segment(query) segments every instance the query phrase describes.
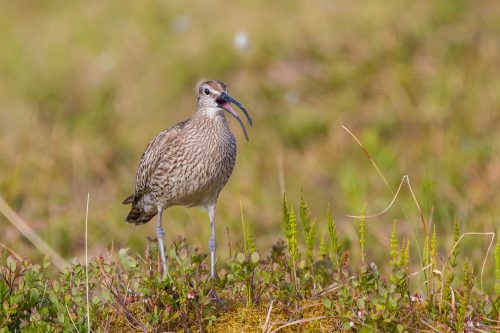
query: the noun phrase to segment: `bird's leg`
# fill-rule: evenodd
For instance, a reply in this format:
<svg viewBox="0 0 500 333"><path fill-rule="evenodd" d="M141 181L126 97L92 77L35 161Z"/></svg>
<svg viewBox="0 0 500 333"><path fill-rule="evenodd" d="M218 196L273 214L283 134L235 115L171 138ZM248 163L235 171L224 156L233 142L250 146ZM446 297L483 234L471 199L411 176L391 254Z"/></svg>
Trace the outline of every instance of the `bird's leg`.
<svg viewBox="0 0 500 333"><path fill-rule="evenodd" d="M211 277L214 278L215 276L215 252L216 248L215 229L215 204L213 204L207 207L207 211L209 216L211 229L211 236L209 240L210 259L211 261Z"/></svg>
<svg viewBox="0 0 500 333"><path fill-rule="evenodd" d="M165 276L166 272L166 262L164 248L164 231L162 225L162 209L160 206L158 209L158 219L156 233L157 231L158 246L159 246L162 264L162 272Z"/></svg>

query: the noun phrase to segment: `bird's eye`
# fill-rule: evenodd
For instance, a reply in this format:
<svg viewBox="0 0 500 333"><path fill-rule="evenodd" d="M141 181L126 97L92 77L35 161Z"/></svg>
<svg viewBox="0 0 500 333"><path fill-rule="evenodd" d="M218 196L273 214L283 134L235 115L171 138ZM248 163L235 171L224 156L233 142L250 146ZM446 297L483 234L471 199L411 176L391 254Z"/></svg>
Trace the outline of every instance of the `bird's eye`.
<svg viewBox="0 0 500 333"><path fill-rule="evenodd" d="M205 88L203 92L204 92L205 95L209 95L210 94L210 90L207 88Z"/></svg>

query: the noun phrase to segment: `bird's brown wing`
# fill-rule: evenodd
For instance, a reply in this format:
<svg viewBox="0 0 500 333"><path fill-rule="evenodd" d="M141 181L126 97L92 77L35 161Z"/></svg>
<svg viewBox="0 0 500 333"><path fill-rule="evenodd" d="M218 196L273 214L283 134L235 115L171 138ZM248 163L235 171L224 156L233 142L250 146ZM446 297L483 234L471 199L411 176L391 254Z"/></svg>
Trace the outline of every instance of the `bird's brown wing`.
<svg viewBox="0 0 500 333"><path fill-rule="evenodd" d="M136 176L136 181L135 192L124 200L122 204L132 204L132 207L126 219L127 223L139 225L146 223L154 217L157 213L156 209L145 209L145 202L142 200L143 196L150 193L154 187L151 183L163 159L165 154L176 142L181 135L182 130L189 121L188 119L168 129L163 131L158 135L149 143L142 156Z"/></svg>
<svg viewBox="0 0 500 333"><path fill-rule="evenodd" d="M136 183L133 203L135 203L139 200L146 194L150 192L151 181L157 171L160 164L165 154L178 139L183 129L190 120L186 120L170 128L163 131L159 134L149 143L142 156L136 175Z"/></svg>

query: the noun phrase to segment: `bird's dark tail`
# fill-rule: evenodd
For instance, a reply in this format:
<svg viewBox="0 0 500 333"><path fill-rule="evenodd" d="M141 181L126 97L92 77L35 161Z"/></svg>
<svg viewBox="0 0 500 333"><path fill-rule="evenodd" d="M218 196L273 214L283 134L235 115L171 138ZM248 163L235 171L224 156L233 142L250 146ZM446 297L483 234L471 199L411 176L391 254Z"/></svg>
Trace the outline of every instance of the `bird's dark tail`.
<svg viewBox="0 0 500 333"><path fill-rule="evenodd" d="M125 199L123 199L125 200L121 203L125 205L127 204L131 204L134 203L134 194L133 194L129 196Z"/></svg>
<svg viewBox="0 0 500 333"><path fill-rule="evenodd" d="M131 224L139 225L144 224L150 221L157 213L156 209L152 209L147 211L145 210L143 205L139 202L135 202L133 194L125 199L122 203L125 204L132 204L132 207L130 211L125 220L126 223Z"/></svg>

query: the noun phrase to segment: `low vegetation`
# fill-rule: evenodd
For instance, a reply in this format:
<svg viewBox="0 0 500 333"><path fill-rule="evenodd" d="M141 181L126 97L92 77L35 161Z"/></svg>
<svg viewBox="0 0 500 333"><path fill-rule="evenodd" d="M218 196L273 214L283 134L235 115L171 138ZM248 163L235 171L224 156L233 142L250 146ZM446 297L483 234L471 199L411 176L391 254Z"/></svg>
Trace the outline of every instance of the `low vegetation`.
<svg viewBox="0 0 500 333"><path fill-rule="evenodd" d="M491 332L500 329L500 243L497 238L495 249L496 275L495 293L488 295L481 287L482 276L475 273L465 254L460 251L460 232L456 220L453 229L455 243L448 258L442 263L436 256L437 238L435 231L423 244L422 253L410 253L410 240L399 238L395 222L390 237L390 248L380 250L390 253L389 271L380 271L377 264L370 261L371 245L364 242L365 218L360 218L358 231L362 256L360 265L352 265L348 250L329 211L321 222L328 225L328 239L316 235L316 222L304 200L300 199L298 215L284 197L281 217L286 239L277 241L270 254L264 255L257 250L251 225L243 223L244 243L241 249L233 251L228 261L219 263L218 279L210 279L207 255L190 246L186 239L177 239L168 252L168 270L164 276L160 272L157 242L150 240L143 256L131 254L126 248L92 260L88 265L88 285L85 265L75 264L54 276L51 272L49 260L38 266L4 249L0 264L0 332L48 332L69 331L84 332L88 330L88 319L93 332L151 331L261 332L291 331L312 332L328 331L341 332L411 332L418 331L441 332ZM422 262L422 268L411 273L409 263L416 258ZM424 275L425 284L414 285L415 275ZM461 270L456 269L458 260L466 260Z"/></svg>
<svg viewBox="0 0 500 333"><path fill-rule="evenodd" d="M234 332L311 331L478 332L499 331L500 249L496 232L500 210L500 120L500 6L494 1L463 0L409 1L237 1L230 4L221 0L196 2L100 1L3 1L0 12L0 172L0 332L74 332L183 331ZM159 272L156 241L145 241L154 231L154 222L138 227L123 225L126 208L119 204L133 189L137 164L147 142L160 131L191 116L196 106L195 82L202 79L219 79L228 83L231 93L246 105L254 121L248 144L230 119L238 144L238 158L234 173L220 197L217 210L218 280L208 279L206 247L210 232L204 216L195 209L170 208L166 217L169 270L164 278ZM90 192L88 233L83 232L84 203ZM28 228L49 246L41 247L24 233ZM51 247L61 258L43 259ZM237 36L245 37L244 47L234 42ZM353 141L342 125L359 137ZM362 142L369 163L355 141ZM76 257L65 270L58 267ZM397 196L390 210L380 213ZM82 264L88 250L88 268ZM393 190L402 181L401 193Z"/></svg>

